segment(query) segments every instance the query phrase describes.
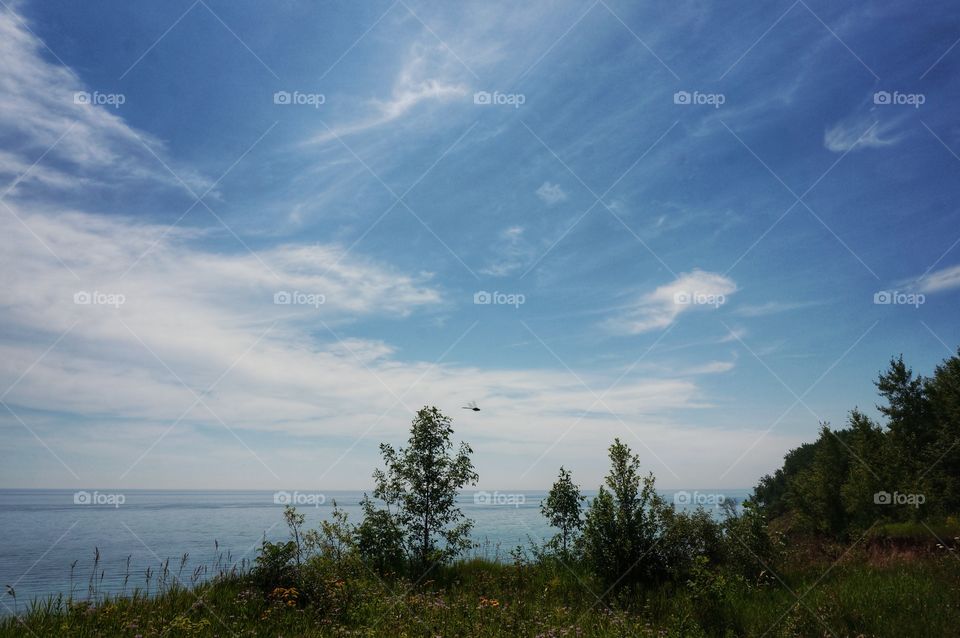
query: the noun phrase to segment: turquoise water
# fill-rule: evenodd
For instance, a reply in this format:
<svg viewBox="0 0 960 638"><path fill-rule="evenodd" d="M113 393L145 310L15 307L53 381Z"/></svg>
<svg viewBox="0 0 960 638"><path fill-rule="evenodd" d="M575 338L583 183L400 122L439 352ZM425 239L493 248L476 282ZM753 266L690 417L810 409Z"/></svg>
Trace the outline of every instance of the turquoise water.
<svg viewBox="0 0 960 638"><path fill-rule="evenodd" d="M349 513L351 521L359 520L361 492L329 492L207 491L89 490L79 493L72 490L0 490L0 519L4 536L0 548L0 586L13 585L21 604L33 598L59 594L87 598L96 548L101 555L95 580L101 593L115 593L146 585L145 570L150 567L155 574L164 560L170 558L170 571L189 584L193 570L207 565L208 575L216 564L227 566L253 560L262 539L281 540L287 533L282 520L283 501L293 501L305 515L308 528L330 515L333 499ZM517 544L527 544L529 537L539 541L552 534L538 508L546 492L538 491L465 492L458 499L462 511L475 521L474 539L480 546L473 552L492 558L504 558ZM681 507L685 501L702 503L711 508L714 490L680 492ZM749 490L722 490L725 497L741 502ZM0 613L11 613L12 599L4 594ZM665 490L662 494L673 502L678 492ZM189 554L182 570L179 565L184 554ZM150 588L157 587L155 575Z"/></svg>

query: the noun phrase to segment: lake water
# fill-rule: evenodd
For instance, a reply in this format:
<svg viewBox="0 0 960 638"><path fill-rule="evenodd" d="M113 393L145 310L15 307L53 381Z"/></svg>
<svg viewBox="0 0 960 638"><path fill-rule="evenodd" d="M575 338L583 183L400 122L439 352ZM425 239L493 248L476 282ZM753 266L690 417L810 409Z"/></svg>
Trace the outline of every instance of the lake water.
<svg viewBox="0 0 960 638"><path fill-rule="evenodd" d="M306 517L306 527L316 527L319 521L329 517L333 500L349 513L351 522L359 521L362 492L326 492L322 496L315 493L255 491L148 491L0 490L0 526L4 535L0 547L0 586L14 586L20 603L39 597L72 593L75 598L87 598L96 547L101 555L96 579L101 593L115 593L146 585L145 570L151 567L155 575L163 560L170 558L170 570L188 584L193 570L201 566L230 565L253 560L264 537L275 542L288 534L282 519L283 502L291 500ZM461 510L475 521L474 538L480 545L475 554L504 559L517 544L527 544L530 537L540 542L553 533L538 510L544 491L470 492L458 497ZM670 502L702 503L710 509L718 490L661 491ZM749 490L722 490L723 497L741 502ZM11 613L14 601L4 593L0 613ZM179 563L184 554L189 555L181 572Z"/></svg>

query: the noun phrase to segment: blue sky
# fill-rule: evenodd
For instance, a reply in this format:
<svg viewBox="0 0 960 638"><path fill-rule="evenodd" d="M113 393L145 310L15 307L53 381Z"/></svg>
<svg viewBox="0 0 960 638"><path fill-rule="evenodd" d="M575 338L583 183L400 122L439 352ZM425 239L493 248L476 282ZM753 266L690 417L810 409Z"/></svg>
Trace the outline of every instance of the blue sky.
<svg viewBox="0 0 960 638"><path fill-rule="evenodd" d="M536 488L548 485L562 463L592 489L606 470L605 448L616 435L629 442L664 487L744 487L778 466L785 451L815 437L819 420L840 424L855 405L875 415L872 379L899 352L925 373L960 344L960 233L959 18L948 3L862 5L811 1L715 5L689 2L625 3L274 2L176 1L164 2L15 2L0 10L2 223L2 485L9 487L207 487L348 489L368 487L379 441L403 442L413 409L429 402L453 415L458 436L472 443L483 488ZM470 400L481 404L479 414L459 409Z"/></svg>

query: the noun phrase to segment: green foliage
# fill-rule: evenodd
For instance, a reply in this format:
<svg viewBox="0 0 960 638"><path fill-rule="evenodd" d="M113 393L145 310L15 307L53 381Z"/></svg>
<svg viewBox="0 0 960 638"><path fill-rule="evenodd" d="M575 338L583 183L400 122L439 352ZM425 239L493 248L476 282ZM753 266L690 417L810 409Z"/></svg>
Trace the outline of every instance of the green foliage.
<svg viewBox="0 0 960 638"><path fill-rule="evenodd" d="M570 548L577 539L577 534L583 525L581 513L581 502L585 500L580 491L579 487L573 483L571 473L561 466L558 478L551 488L546 499L541 504L541 512L547 519L552 527L558 528L560 532L549 543L565 557L569 556Z"/></svg>
<svg viewBox="0 0 960 638"><path fill-rule="evenodd" d="M844 563L829 569L832 559L781 574L787 586L751 588L701 560L687 581L600 603L590 593L601 586L588 575L538 564L525 565L521 578L513 565L474 560L439 566L431 575L436 581L416 583L400 575L384 578L359 567L347 577L336 577L324 568L314 569L315 556L303 564L304 587L282 586L266 591L253 588L243 575L226 578L191 589L179 588L148 597L141 594L96 602L53 600L0 619L0 638L63 636L86 638L113 636L134 637L295 636L307 638L342 636L469 636L486 637L523 636L603 638L715 637L886 636L926 638L956 635L960 614L955 593L960 589L960 573L953 558L945 556L883 566ZM804 595L800 605L793 592Z"/></svg>
<svg viewBox="0 0 960 638"><path fill-rule="evenodd" d="M302 562L304 550L302 536L303 534L302 529L305 519L304 515L297 512L295 507L289 505L285 506L283 515L296 550L294 557L298 571Z"/></svg>
<svg viewBox="0 0 960 638"><path fill-rule="evenodd" d="M720 526L724 537L723 560L730 570L754 585L772 584L775 578L773 571L782 559L783 541L781 537L771 535L762 509L755 503L748 499L739 512L734 506L726 509L724 519Z"/></svg>
<svg viewBox="0 0 960 638"><path fill-rule="evenodd" d="M849 445L843 439L848 438L846 433L836 433L831 431L828 424L822 424L819 438L816 443L811 465L801 470L793 480L787 499L792 509L798 514L804 527L813 531L826 534L839 535L844 531L846 521L844 508L840 493L841 486L845 483L850 459L848 452Z"/></svg>
<svg viewBox="0 0 960 638"><path fill-rule="evenodd" d="M721 527L708 512L701 508L688 512L677 511L673 508L667 508L664 512L664 533L656 549L663 558L665 572L670 578L681 581L690 574L696 561L702 558L711 564L718 565L724 561L724 547L726 543Z"/></svg>
<svg viewBox="0 0 960 638"><path fill-rule="evenodd" d="M708 558L704 556L698 556L693 560L687 586L694 605L695 615L700 626L710 631L710 635L722 635L736 628L736 613L731 604L736 589L743 585L739 578L715 569Z"/></svg>
<svg viewBox="0 0 960 638"><path fill-rule="evenodd" d="M891 360L887 369L879 375L875 385L885 402L877 407L887 420L885 424L877 424L857 409L851 411L846 429L834 430L823 424L818 441L800 447L787 454L782 469L762 478L755 489L753 499L771 519L783 518L791 520L798 531L815 533L843 540L860 536L874 525L901 522L936 521L960 513L960 356L950 357L937 367L930 378L915 375L900 356ZM909 501L886 503L892 493L910 497Z"/></svg>
<svg viewBox="0 0 960 638"><path fill-rule="evenodd" d="M295 562L298 551L297 544L293 541L274 543L264 540L259 554L256 559L252 575L254 581L264 590L271 590L276 587L293 585L297 574Z"/></svg>
<svg viewBox="0 0 960 638"><path fill-rule="evenodd" d="M609 449L611 469L587 511L582 538L583 555L591 570L610 587L619 587L639 583L648 583L662 578L666 567L663 554L656 548L665 531L666 522L672 510L655 491L655 481L652 473L642 478L639 471L639 459L633 455L629 447L616 439Z"/></svg>
<svg viewBox="0 0 960 638"><path fill-rule="evenodd" d="M457 492L467 485L474 485L478 478L470 459L472 451L469 445L461 442L458 452L453 452L451 419L442 414L436 407L423 407L413 420L407 447L396 450L387 443L380 446L386 469L374 471L376 487L372 495L386 507L378 510L370 500L365 505L365 518L371 518L371 529L391 534L398 529L402 537L407 556L418 569L428 568L432 563L449 561L471 546L470 533L473 523L465 518L456 504ZM370 535L366 534L363 546L369 547ZM392 537L387 539L387 547L393 543Z"/></svg>
<svg viewBox="0 0 960 638"><path fill-rule="evenodd" d="M356 550L357 528L349 522L347 512L340 508L334 498L332 502L332 509L330 519L321 521L319 530L309 530L303 533L303 543L306 553L327 557L334 561L340 561Z"/></svg>
<svg viewBox="0 0 960 638"><path fill-rule="evenodd" d="M359 553L363 560L374 569L383 574L401 571L405 562L404 533L397 518L386 509L377 508L371 499L365 495L362 504L365 516L356 531L356 545Z"/></svg>

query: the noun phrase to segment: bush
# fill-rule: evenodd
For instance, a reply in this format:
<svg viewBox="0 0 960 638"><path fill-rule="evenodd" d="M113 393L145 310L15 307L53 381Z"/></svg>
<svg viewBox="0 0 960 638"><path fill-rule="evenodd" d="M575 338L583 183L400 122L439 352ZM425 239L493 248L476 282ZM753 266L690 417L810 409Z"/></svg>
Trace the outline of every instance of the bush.
<svg viewBox="0 0 960 638"><path fill-rule="evenodd" d="M262 589L269 592L278 587L289 587L295 583L296 575L295 561L297 556L298 548L296 542L290 541L279 543L274 543L264 540L259 554L256 559L251 575L255 583Z"/></svg>
<svg viewBox="0 0 960 638"><path fill-rule="evenodd" d="M624 443L617 439L609 449L612 469L588 509L582 536L583 556L596 576L613 589L633 584L654 582L665 575L664 555L658 546L663 537L667 520L672 516L672 510L656 492L653 474L641 478L639 471L639 460Z"/></svg>
<svg viewBox="0 0 960 638"><path fill-rule="evenodd" d="M403 532L395 519L388 510L376 508L372 500L365 496L362 505L364 509L364 517L356 532L356 547L362 560L381 574L402 571L405 561L404 537Z"/></svg>
<svg viewBox="0 0 960 638"><path fill-rule="evenodd" d="M771 536L766 519L760 507L748 499L743 505L743 510L738 513L734 507L726 508L724 520L721 527L724 538L724 562L734 571L751 583L758 584L771 581L774 577L772 571L782 558L782 539L779 535Z"/></svg>

